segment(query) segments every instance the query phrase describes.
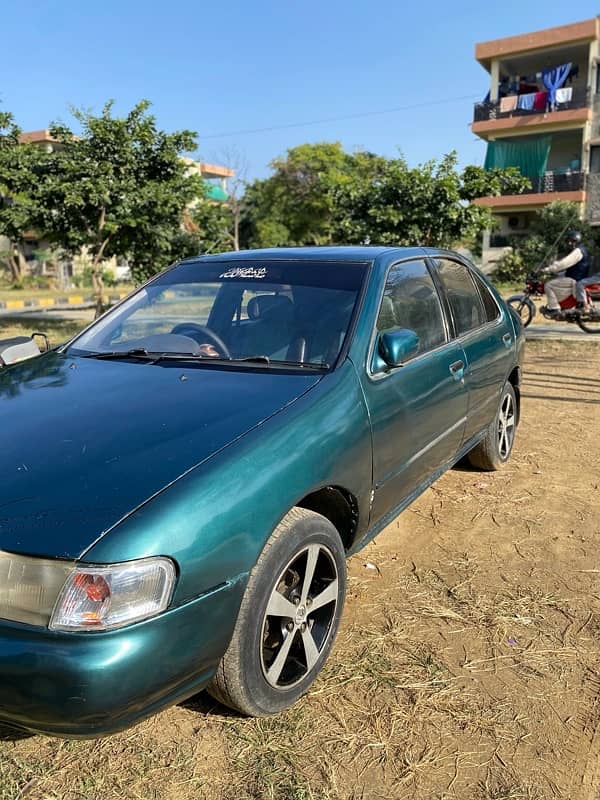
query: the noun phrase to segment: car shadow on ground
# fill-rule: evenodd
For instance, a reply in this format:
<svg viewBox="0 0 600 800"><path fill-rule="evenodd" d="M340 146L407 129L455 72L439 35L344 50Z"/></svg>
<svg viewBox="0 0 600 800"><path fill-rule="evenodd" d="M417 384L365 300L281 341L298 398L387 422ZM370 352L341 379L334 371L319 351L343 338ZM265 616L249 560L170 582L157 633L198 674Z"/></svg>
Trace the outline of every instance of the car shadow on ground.
<svg viewBox="0 0 600 800"><path fill-rule="evenodd" d="M4 724L0 724L0 742L7 741L18 741L36 736L32 732L10 726Z"/></svg>
<svg viewBox="0 0 600 800"><path fill-rule="evenodd" d="M242 715L230 708L221 704L206 691L202 691L197 694L179 703L177 706L197 713L208 716L217 717L229 717L240 718Z"/></svg>

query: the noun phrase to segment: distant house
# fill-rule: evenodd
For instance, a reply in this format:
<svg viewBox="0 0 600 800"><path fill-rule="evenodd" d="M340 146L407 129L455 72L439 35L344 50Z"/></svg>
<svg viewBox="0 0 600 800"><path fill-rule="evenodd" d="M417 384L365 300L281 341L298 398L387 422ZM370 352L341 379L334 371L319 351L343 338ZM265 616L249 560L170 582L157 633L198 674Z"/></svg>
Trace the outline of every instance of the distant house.
<svg viewBox="0 0 600 800"><path fill-rule="evenodd" d="M487 143L485 168L516 166L530 181L531 187L522 194L480 198L477 202L491 209L497 222L495 229L484 237L483 263L495 262L512 236L527 235L533 212L556 200L569 200L579 205L580 215L594 225L600 225L600 69L600 18L594 19L480 43L475 46L475 58L490 75L489 91L484 100L475 105L472 130Z"/></svg>

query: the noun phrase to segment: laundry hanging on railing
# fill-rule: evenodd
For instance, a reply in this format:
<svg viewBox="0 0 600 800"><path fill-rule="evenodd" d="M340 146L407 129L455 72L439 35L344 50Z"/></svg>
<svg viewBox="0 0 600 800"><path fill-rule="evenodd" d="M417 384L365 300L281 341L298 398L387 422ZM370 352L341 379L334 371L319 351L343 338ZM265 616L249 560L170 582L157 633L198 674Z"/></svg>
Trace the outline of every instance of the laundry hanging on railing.
<svg viewBox="0 0 600 800"><path fill-rule="evenodd" d="M571 68L571 62L552 68L543 70L542 74L542 78L544 85L548 90L548 103L550 110L554 110L556 103L556 91L562 87L570 72Z"/></svg>
<svg viewBox="0 0 600 800"><path fill-rule="evenodd" d="M536 93L530 93L526 94L518 95L517 102L517 109L523 110L530 111L534 109L534 104Z"/></svg>
<svg viewBox="0 0 600 800"><path fill-rule="evenodd" d="M572 99L573 91L573 87L564 87L556 90L556 104L559 105L563 103L569 103Z"/></svg>
<svg viewBox="0 0 600 800"><path fill-rule="evenodd" d="M539 71L533 74L523 75L501 76L499 86L508 92L512 92L527 91L529 84L533 84L543 79L543 71ZM579 74L579 65L571 65L571 66L565 81L571 83Z"/></svg>
<svg viewBox="0 0 600 800"><path fill-rule="evenodd" d="M506 97L500 99L500 112L505 113L510 112L516 110L517 106L518 97L515 95Z"/></svg>

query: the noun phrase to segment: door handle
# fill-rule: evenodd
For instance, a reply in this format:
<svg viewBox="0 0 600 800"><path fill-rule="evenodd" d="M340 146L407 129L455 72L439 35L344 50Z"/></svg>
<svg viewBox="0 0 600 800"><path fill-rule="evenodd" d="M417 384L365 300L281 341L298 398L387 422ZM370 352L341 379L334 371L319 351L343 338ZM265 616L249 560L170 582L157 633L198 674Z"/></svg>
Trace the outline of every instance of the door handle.
<svg viewBox="0 0 600 800"><path fill-rule="evenodd" d="M505 346L505 347L510 348L510 347L512 343L512 338L510 333L506 333L502 336L502 340Z"/></svg>
<svg viewBox="0 0 600 800"><path fill-rule="evenodd" d="M449 370L456 381L464 379L464 363L461 359L449 365Z"/></svg>

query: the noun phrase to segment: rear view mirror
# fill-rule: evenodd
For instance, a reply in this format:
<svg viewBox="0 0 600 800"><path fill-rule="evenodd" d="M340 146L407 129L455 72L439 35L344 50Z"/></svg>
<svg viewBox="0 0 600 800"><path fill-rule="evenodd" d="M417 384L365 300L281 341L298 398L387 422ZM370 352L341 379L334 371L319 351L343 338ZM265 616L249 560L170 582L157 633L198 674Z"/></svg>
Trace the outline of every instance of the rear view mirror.
<svg viewBox="0 0 600 800"><path fill-rule="evenodd" d="M378 344L379 354L386 364L390 367L397 367L402 365L407 359L418 351L419 345L419 338L413 330L402 328L387 330L380 334Z"/></svg>
<svg viewBox="0 0 600 800"><path fill-rule="evenodd" d="M23 336L2 340L0 340L0 368L14 364L28 359L35 356L40 355L40 350L35 342L32 338Z"/></svg>

